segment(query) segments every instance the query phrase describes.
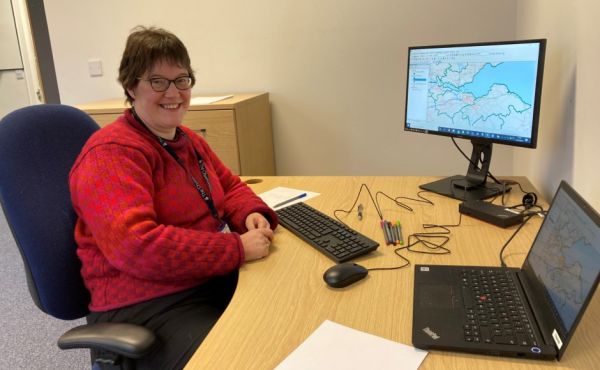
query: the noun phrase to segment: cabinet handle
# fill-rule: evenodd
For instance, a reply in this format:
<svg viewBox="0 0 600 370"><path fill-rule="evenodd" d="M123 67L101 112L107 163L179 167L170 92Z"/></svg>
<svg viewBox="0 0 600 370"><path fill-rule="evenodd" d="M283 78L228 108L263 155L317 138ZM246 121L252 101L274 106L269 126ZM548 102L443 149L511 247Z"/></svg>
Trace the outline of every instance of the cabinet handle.
<svg viewBox="0 0 600 370"><path fill-rule="evenodd" d="M207 130L203 128L201 130L200 128L200 133L203 138L206 138L206 132Z"/></svg>

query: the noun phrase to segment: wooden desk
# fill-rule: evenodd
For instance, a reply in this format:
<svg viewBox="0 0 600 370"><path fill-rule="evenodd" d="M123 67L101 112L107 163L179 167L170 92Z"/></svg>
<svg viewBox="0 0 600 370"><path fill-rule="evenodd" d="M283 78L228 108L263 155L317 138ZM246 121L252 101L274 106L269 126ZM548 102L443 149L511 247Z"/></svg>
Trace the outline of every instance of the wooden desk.
<svg viewBox="0 0 600 370"><path fill-rule="evenodd" d="M211 104L197 105L191 105L187 113L183 124L203 136L222 161L237 175L275 175L274 150L268 93L253 93L251 94L236 94L229 98ZM114 121L127 107L124 98L117 98L78 105L78 108L86 112L102 127Z"/></svg>
<svg viewBox="0 0 600 370"><path fill-rule="evenodd" d="M502 229L463 215L461 227L453 228L448 246L452 254L435 256L402 251L403 255L411 261L411 266L400 270L370 272L366 279L341 290L329 289L322 280L322 273L334 263L282 227L278 227L271 254L265 259L247 264L241 269L238 287L228 308L188 364L187 369L273 369L295 349L326 319L401 343L411 344L413 288L413 267L416 263L499 266L498 254L501 247L516 228ZM561 362L518 359L435 351L430 352L420 369L505 369L544 368L581 369L598 368L600 361L600 330L600 300L597 293L580 324ZM320 196L306 202L332 216L335 209L348 209L352 204L362 183L368 184L373 194L379 190L393 196L415 197L419 185L434 180L430 177L263 177L263 182L251 186L258 194L279 185L319 192ZM379 197L384 218L402 220L405 240L410 233L423 231L422 223L453 224L459 222L458 201L434 194L426 193L436 206L410 201L405 201L415 212L402 209L383 197ZM364 191L358 201L364 205L363 221L359 221L355 213L343 218L349 225L380 242L379 250L355 261L369 268L395 266L403 263L394 253L394 247L385 246L376 211ZM535 218L527 223L505 251L505 261L510 266L520 266L541 223L541 219ZM511 205L519 203L522 195L514 188L506 202ZM517 178L526 190L534 190L525 178Z"/></svg>

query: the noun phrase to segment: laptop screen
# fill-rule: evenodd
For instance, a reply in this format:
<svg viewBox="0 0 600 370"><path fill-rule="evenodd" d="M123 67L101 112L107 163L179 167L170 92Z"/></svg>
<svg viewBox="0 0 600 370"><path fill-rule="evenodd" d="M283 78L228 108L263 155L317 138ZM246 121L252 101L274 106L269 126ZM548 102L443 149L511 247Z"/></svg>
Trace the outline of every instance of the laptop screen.
<svg viewBox="0 0 600 370"><path fill-rule="evenodd" d="M588 303L590 295L595 288L600 268L600 216L566 183L562 182L555 196L553 202L527 258L527 263L539 281L546 289L547 296L566 333L570 333L579 318L580 313Z"/></svg>

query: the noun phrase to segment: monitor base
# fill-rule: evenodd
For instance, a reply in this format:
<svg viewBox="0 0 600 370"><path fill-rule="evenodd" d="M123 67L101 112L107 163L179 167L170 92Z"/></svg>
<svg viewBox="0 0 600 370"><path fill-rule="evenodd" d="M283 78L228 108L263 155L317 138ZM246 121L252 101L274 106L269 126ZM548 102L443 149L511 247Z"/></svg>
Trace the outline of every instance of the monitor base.
<svg viewBox="0 0 600 370"><path fill-rule="evenodd" d="M459 184L463 183L465 179L465 176L457 175L433 182L425 184L419 186L421 189L430 191L442 195L456 199L465 201L472 200L480 200L489 198L494 196L501 195L503 191L506 193L510 191L511 187L493 183L487 182L483 185L466 189L462 186L456 186Z"/></svg>

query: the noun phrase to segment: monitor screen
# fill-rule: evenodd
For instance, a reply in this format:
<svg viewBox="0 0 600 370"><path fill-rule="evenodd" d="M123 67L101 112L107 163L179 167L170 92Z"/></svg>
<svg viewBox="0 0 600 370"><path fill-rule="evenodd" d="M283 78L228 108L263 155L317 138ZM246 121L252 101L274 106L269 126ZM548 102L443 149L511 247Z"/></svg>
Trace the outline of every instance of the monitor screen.
<svg viewBox="0 0 600 370"><path fill-rule="evenodd" d="M485 190L491 156L492 143L532 148L536 147L546 39L531 40L453 45L409 47L408 54L405 115L405 130L415 132L470 139L473 144L473 152L466 177L449 179L443 187L445 194L457 198L485 198L497 194L499 186ZM466 194L471 189L476 193Z"/></svg>

